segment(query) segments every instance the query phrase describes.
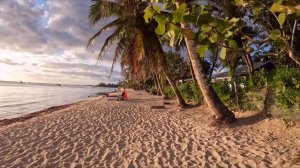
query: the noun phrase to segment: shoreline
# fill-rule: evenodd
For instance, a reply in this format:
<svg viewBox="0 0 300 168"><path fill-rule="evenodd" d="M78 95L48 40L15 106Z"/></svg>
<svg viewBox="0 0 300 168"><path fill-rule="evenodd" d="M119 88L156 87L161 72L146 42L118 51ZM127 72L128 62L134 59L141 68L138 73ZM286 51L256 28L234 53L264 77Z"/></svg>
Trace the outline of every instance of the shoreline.
<svg viewBox="0 0 300 168"><path fill-rule="evenodd" d="M93 94L82 100L77 101L72 103L69 103L61 105L53 106L40 110L31 112L14 118L4 119L0 119L0 128L6 126L19 122L23 122L25 121L36 117L39 116L50 114L56 111L63 110L80 104L81 103L88 101L94 98L100 98L109 96L109 94L114 93L116 93L116 91L111 91L113 92L101 92Z"/></svg>

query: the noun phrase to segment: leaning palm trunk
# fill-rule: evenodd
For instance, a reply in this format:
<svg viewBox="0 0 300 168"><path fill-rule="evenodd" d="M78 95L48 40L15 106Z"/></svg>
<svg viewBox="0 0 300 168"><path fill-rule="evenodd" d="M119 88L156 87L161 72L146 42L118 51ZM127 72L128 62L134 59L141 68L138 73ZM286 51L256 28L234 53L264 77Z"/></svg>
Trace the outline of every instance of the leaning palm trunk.
<svg viewBox="0 0 300 168"><path fill-rule="evenodd" d="M164 99L166 96L162 88L162 85L157 75L158 74L154 74L155 79L159 90L160 94Z"/></svg>
<svg viewBox="0 0 300 168"><path fill-rule="evenodd" d="M201 89L204 98L206 102L215 116L216 121L219 123L223 122L225 123L229 123L234 121L235 120L235 116L234 115L222 102L211 86L209 81L208 81L203 69L202 64L198 55L196 51L195 41L193 39L189 39L185 36L185 40L188 52L190 56L193 68L195 71L195 76L200 89ZM189 25L185 23L182 23L181 26L184 29L190 29ZM182 0L177 0L176 3L177 9L181 4Z"/></svg>
<svg viewBox="0 0 300 168"><path fill-rule="evenodd" d="M156 77L154 73L153 72L152 76L155 86L156 91L156 95L161 95L158 85Z"/></svg>
<svg viewBox="0 0 300 168"><path fill-rule="evenodd" d="M170 85L176 97L177 102L180 107L182 107L186 106L186 104L177 87L175 83L171 78L168 73L167 67L166 69L165 67L163 71L166 77L166 78Z"/></svg>

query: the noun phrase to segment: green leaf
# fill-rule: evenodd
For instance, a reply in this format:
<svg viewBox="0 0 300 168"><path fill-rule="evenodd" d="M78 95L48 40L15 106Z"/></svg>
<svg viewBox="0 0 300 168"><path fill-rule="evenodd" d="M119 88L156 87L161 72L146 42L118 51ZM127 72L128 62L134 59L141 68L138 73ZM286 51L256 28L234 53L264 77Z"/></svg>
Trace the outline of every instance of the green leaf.
<svg viewBox="0 0 300 168"><path fill-rule="evenodd" d="M282 4L282 0L275 0L273 1L277 4Z"/></svg>
<svg viewBox="0 0 300 168"><path fill-rule="evenodd" d="M243 0L235 0L235 5L238 6L243 6L244 3Z"/></svg>
<svg viewBox="0 0 300 168"><path fill-rule="evenodd" d="M297 10L295 6L287 6L275 3L271 6L270 10L273 12L279 12L283 13L283 12L288 14L292 14L296 12L297 12Z"/></svg>
<svg viewBox="0 0 300 168"><path fill-rule="evenodd" d="M205 33L207 33L211 31L212 30L212 26L208 25L202 25L201 27L201 31Z"/></svg>
<svg viewBox="0 0 300 168"><path fill-rule="evenodd" d="M275 3L271 6L270 10L273 12L284 12L285 8L286 7L280 4Z"/></svg>
<svg viewBox="0 0 300 168"><path fill-rule="evenodd" d="M147 7L144 11L144 19L146 23L149 23L149 19L153 16L153 12Z"/></svg>
<svg viewBox="0 0 300 168"><path fill-rule="evenodd" d="M227 51L227 48L223 47L222 48L220 54L220 58L224 60L225 60Z"/></svg>
<svg viewBox="0 0 300 168"><path fill-rule="evenodd" d="M200 42L205 39L207 38L207 34L201 33L200 33L198 37L199 42Z"/></svg>
<svg viewBox="0 0 300 168"><path fill-rule="evenodd" d="M204 58L207 50L208 50L209 46L207 45L198 45L197 47L197 51L201 58Z"/></svg>
<svg viewBox="0 0 300 168"><path fill-rule="evenodd" d="M236 23L241 19L233 17L230 21L232 23Z"/></svg>
<svg viewBox="0 0 300 168"><path fill-rule="evenodd" d="M218 34L217 33L213 33L210 37L209 39L211 43L216 43L218 40Z"/></svg>
<svg viewBox="0 0 300 168"><path fill-rule="evenodd" d="M172 31L168 31L167 34L170 39L169 42L169 44L172 48L174 46L176 38L176 35L174 30L170 30Z"/></svg>
<svg viewBox="0 0 300 168"><path fill-rule="evenodd" d="M281 31L278 29L274 29L276 30L273 30L269 36L272 40L276 40L281 37Z"/></svg>
<svg viewBox="0 0 300 168"><path fill-rule="evenodd" d="M255 6L252 10L252 12L254 17L258 17L259 15L262 11L264 7L262 5L259 5Z"/></svg>
<svg viewBox="0 0 300 168"><path fill-rule="evenodd" d="M158 25L156 29L155 28L155 33L159 35L163 35L165 33L166 29L166 21L163 16L164 15L159 14L161 15L157 15L155 18L156 22L157 20Z"/></svg>
<svg viewBox="0 0 300 168"><path fill-rule="evenodd" d="M230 40L229 43L229 47L232 48L238 48L238 45L236 41L234 40Z"/></svg>
<svg viewBox="0 0 300 168"><path fill-rule="evenodd" d="M231 37L233 34L233 32L232 31L228 31L225 35L225 38Z"/></svg>
<svg viewBox="0 0 300 168"><path fill-rule="evenodd" d="M160 6L156 5L154 5L153 8L156 12L160 14L161 13Z"/></svg>
<svg viewBox="0 0 300 168"><path fill-rule="evenodd" d="M173 22L175 23L179 23L183 22L184 15L185 17L187 14L187 6L184 2L173 14Z"/></svg>
<svg viewBox="0 0 300 168"><path fill-rule="evenodd" d="M278 20L281 26L283 25L286 19L286 14L284 13L280 13L278 17Z"/></svg>

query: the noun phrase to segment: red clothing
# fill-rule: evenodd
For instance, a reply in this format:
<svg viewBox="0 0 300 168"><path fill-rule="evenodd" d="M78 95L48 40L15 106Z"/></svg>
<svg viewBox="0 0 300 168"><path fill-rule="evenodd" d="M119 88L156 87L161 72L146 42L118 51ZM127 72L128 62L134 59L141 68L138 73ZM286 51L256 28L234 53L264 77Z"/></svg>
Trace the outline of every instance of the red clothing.
<svg viewBox="0 0 300 168"><path fill-rule="evenodd" d="M123 100L124 98L125 100L128 99L128 93L126 92L124 92Z"/></svg>

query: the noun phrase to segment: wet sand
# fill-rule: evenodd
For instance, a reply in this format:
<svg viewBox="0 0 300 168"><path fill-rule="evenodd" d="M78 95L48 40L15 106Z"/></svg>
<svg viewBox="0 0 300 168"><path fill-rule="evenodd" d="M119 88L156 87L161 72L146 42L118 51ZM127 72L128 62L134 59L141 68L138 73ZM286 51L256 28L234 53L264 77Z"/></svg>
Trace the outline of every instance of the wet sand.
<svg viewBox="0 0 300 168"><path fill-rule="evenodd" d="M294 157L300 150L300 125L287 129L280 119L262 120L251 112L238 114L238 121L230 128L216 128L210 126L212 116L204 106L197 108L178 111L173 101L168 101L171 105L166 105L160 97L150 95L142 91L129 92L129 101L117 101L115 97L102 98L98 97L47 113L6 125L0 126L0 167L133 167L296 167L300 165L291 165Z"/></svg>

